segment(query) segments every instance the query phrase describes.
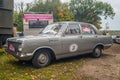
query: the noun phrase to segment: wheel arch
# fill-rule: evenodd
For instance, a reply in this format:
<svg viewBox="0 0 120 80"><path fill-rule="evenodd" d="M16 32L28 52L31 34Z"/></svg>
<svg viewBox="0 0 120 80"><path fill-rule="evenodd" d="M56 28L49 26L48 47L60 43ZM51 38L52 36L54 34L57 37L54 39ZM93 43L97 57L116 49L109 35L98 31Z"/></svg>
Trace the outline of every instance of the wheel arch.
<svg viewBox="0 0 120 80"><path fill-rule="evenodd" d="M55 59L56 59L55 53L53 49L50 47L44 46L46 47L41 47L37 48L33 51L33 55L32 59L36 53L41 50L45 50L49 51L52 58Z"/></svg>
<svg viewBox="0 0 120 80"><path fill-rule="evenodd" d="M101 47L101 49L104 49L104 44L100 43L96 45L95 45L93 49L93 50L97 47Z"/></svg>

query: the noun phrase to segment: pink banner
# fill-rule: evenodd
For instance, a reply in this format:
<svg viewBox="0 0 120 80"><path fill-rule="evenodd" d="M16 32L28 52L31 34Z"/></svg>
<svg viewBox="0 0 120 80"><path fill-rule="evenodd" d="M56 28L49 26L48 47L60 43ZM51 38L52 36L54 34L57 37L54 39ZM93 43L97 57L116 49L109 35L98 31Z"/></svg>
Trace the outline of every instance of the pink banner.
<svg viewBox="0 0 120 80"><path fill-rule="evenodd" d="M52 20L53 19L53 15L51 14L24 14L24 19L27 20Z"/></svg>

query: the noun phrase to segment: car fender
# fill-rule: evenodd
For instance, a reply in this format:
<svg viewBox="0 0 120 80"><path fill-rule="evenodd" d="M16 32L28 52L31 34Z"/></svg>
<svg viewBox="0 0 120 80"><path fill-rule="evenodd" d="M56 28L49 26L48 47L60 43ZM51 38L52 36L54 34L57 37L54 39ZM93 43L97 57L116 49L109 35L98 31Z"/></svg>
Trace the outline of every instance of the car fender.
<svg viewBox="0 0 120 80"><path fill-rule="evenodd" d="M41 46L43 47L39 47L35 49L32 53L34 55L36 51L40 50L41 49L50 49L54 54L55 56L55 52L53 51L55 51L52 47L46 46Z"/></svg>
<svg viewBox="0 0 120 80"><path fill-rule="evenodd" d="M102 46L104 50L104 44L103 43L99 43L97 44L93 47L93 51L97 46Z"/></svg>

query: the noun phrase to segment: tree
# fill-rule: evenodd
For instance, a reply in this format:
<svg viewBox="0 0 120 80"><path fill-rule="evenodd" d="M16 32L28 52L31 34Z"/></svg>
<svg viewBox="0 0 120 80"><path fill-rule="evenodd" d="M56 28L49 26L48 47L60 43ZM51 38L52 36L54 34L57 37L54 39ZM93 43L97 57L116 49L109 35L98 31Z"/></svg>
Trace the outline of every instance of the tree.
<svg viewBox="0 0 120 80"><path fill-rule="evenodd" d="M38 0L36 1L35 1L31 8L29 10L30 12L34 12L47 13L53 13L54 19L54 21L57 21L58 20L57 9L60 5L61 7L61 3L60 0Z"/></svg>
<svg viewBox="0 0 120 80"><path fill-rule="evenodd" d="M102 27L100 27L101 21L101 16L104 16L105 19L109 18L107 17L113 18L115 15L114 11L110 4L101 2L100 1L92 0L71 0L70 4L70 8L73 13L74 17L77 21L86 22L93 24L99 29Z"/></svg>
<svg viewBox="0 0 120 80"><path fill-rule="evenodd" d="M13 14L14 18L14 22L17 23L17 30L19 31L23 31L23 13L21 12L17 13L19 12L14 12L14 16Z"/></svg>
<svg viewBox="0 0 120 80"><path fill-rule="evenodd" d="M24 4L25 6L24 2L19 3L15 4L15 9L13 17L14 17L14 23L17 23L17 30L19 31L23 31L23 16L25 9Z"/></svg>
<svg viewBox="0 0 120 80"><path fill-rule="evenodd" d="M58 7L58 21L69 21L74 20L74 18L71 11L69 9L69 5L68 7L67 3L63 3L65 4L62 4L62 6Z"/></svg>

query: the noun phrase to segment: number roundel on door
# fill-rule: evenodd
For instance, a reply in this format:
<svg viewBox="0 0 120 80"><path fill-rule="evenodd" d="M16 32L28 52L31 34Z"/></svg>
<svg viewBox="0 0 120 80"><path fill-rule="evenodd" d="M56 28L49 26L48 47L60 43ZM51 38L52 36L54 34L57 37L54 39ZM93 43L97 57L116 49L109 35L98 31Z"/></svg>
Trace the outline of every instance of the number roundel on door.
<svg viewBox="0 0 120 80"><path fill-rule="evenodd" d="M70 52L76 52L78 48L78 45L76 44L71 44L69 48Z"/></svg>

